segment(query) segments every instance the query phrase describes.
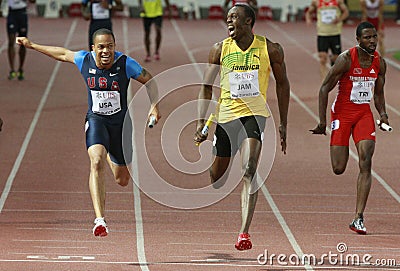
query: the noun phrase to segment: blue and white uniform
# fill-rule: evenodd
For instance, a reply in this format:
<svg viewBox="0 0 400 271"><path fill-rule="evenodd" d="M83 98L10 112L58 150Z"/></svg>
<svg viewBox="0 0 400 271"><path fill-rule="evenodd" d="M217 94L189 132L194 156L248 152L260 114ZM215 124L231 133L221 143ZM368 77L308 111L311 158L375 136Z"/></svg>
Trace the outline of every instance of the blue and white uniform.
<svg viewBox="0 0 400 271"><path fill-rule="evenodd" d="M86 117L85 129L86 135L86 144L87 148L95 144L100 144L104 146L110 155L111 160L118 165L125 165L130 163L132 158L131 139L131 123L128 115L126 120L124 119L128 109L127 98L127 94L130 78L136 79L141 74L143 69L139 63L132 58L119 52L115 52L115 59L111 69L99 69L96 65L95 56L95 52L80 51L75 54L74 62L80 71L84 79L87 86L88 98L88 111ZM128 136L124 137L130 142L122 142L123 127Z"/></svg>

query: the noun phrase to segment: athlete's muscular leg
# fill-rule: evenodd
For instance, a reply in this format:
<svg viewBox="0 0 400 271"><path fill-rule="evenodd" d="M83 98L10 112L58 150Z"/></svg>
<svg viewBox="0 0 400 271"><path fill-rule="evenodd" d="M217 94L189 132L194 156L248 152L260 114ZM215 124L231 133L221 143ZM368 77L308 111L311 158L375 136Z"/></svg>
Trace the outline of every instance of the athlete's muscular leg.
<svg viewBox="0 0 400 271"><path fill-rule="evenodd" d="M225 183L229 175L230 168L231 162L231 157L223 157L215 156L213 160L213 164L211 166L209 170L210 178L212 184L214 188L218 188L222 187Z"/></svg>
<svg viewBox="0 0 400 271"><path fill-rule="evenodd" d="M23 46L19 46L19 69L17 69L23 71L23 67L25 60L26 52L26 48Z"/></svg>
<svg viewBox="0 0 400 271"><path fill-rule="evenodd" d="M88 153L90 160L89 188L91 196L96 217L104 217L105 203L106 194L105 187L105 172L107 160L107 152L104 146L99 144L89 146Z"/></svg>
<svg viewBox="0 0 400 271"><path fill-rule="evenodd" d="M375 142L372 140L362 140L355 145L357 149L359 158L359 170L360 170L357 181L357 198L355 218L362 216L366 206L367 201L371 186L372 179L371 175L372 161L372 157L374 152L375 146Z"/></svg>
<svg viewBox="0 0 400 271"><path fill-rule="evenodd" d="M349 147L347 146L331 146L330 149L331 162L333 171L336 175L340 175L341 174L345 171L349 156Z"/></svg>
<svg viewBox="0 0 400 271"><path fill-rule="evenodd" d="M320 71L321 79L324 80L328 72L329 68L327 67L328 59L328 53L326 52L320 52L318 53L320 65Z"/></svg>
<svg viewBox="0 0 400 271"><path fill-rule="evenodd" d="M122 186L126 186L128 185L131 178L131 176L127 166L123 166L117 165L111 161L111 160L108 154L107 159L108 163L113 173L116 183Z"/></svg>
<svg viewBox="0 0 400 271"><path fill-rule="evenodd" d="M160 44L161 46L162 34L161 27L156 25L155 26L156 31L155 48L155 53L158 54L159 52Z"/></svg>
<svg viewBox="0 0 400 271"><path fill-rule="evenodd" d="M252 193L252 186L256 179L255 179L257 167L262 145L260 141L254 138L248 138L243 141L240 149L242 164L242 169L243 175L242 179L243 183L243 187L241 195L242 221L240 232L248 233L254 212L257 200L258 195L258 191Z"/></svg>
<svg viewBox="0 0 400 271"><path fill-rule="evenodd" d="M148 55L149 57L151 53L150 52L150 28L145 30L144 40L146 52L147 57Z"/></svg>
<svg viewBox="0 0 400 271"><path fill-rule="evenodd" d="M16 34L14 33L9 33L8 36L8 58L9 62L10 70L14 71L15 69L15 49L14 45L15 45Z"/></svg>

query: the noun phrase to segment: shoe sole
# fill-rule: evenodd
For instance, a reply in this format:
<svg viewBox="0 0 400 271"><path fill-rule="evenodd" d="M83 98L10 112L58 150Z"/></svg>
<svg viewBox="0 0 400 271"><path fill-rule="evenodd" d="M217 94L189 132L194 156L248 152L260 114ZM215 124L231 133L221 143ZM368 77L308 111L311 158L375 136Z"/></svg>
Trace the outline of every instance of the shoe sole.
<svg viewBox="0 0 400 271"><path fill-rule="evenodd" d="M353 231L361 235L366 235L367 232L362 230L358 230L357 228L350 226L349 228Z"/></svg>
<svg viewBox="0 0 400 271"><path fill-rule="evenodd" d="M100 225L96 227L93 233L95 235L93 236L100 237L104 237L108 235L107 230L104 226Z"/></svg>
<svg viewBox="0 0 400 271"><path fill-rule="evenodd" d="M252 248L252 244L250 240L242 240L237 244L235 244L235 248L238 250L242 251L244 250L248 250Z"/></svg>

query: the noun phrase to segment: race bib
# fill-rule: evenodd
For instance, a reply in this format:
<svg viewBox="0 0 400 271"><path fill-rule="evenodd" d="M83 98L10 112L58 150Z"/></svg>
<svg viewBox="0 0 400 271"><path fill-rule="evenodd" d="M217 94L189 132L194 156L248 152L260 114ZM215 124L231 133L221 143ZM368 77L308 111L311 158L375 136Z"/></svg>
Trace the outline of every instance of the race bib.
<svg viewBox="0 0 400 271"><path fill-rule="evenodd" d="M103 8L101 5L101 3L93 3L92 6L92 15L93 19L109 19L110 17L110 13L109 9Z"/></svg>
<svg viewBox="0 0 400 271"><path fill-rule="evenodd" d="M116 91L91 91L92 101L93 102L92 109L93 112L98 114L105 115L112 115L120 111L121 109L120 97L120 93Z"/></svg>
<svg viewBox="0 0 400 271"><path fill-rule="evenodd" d="M321 10L321 22L325 24L332 24L332 23L335 19L337 15L337 10L335 9L325 9Z"/></svg>
<svg viewBox="0 0 400 271"><path fill-rule="evenodd" d="M370 103L371 99L372 99L373 91L375 85L375 81L361 81L359 82L353 82L353 86L350 97L350 101L356 104L361 104Z"/></svg>
<svg viewBox="0 0 400 271"><path fill-rule="evenodd" d="M259 88L258 73L258 69L253 71L243 72L233 72L229 73L230 94L232 99L251 97L255 97L260 95Z"/></svg>

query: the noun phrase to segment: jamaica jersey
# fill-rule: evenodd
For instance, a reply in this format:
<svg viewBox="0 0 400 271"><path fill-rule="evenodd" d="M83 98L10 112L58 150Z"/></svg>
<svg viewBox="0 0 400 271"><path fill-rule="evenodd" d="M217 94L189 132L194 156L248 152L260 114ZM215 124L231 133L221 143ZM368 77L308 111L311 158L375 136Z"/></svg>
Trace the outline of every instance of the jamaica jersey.
<svg viewBox="0 0 400 271"><path fill-rule="evenodd" d="M235 41L229 37L223 41L221 56L220 61L222 67L220 72L221 80L221 93L219 101L218 122L225 123L244 116L257 115L267 117L271 116L266 105L267 91L271 67L267 47L266 38L258 35L254 35L254 40L247 50L243 51L237 46Z"/></svg>
<svg viewBox="0 0 400 271"><path fill-rule="evenodd" d="M148 18L153 18L164 15L163 14L163 9L162 5L161 0L143 0L143 7L145 11L145 17Z"/></svg>

